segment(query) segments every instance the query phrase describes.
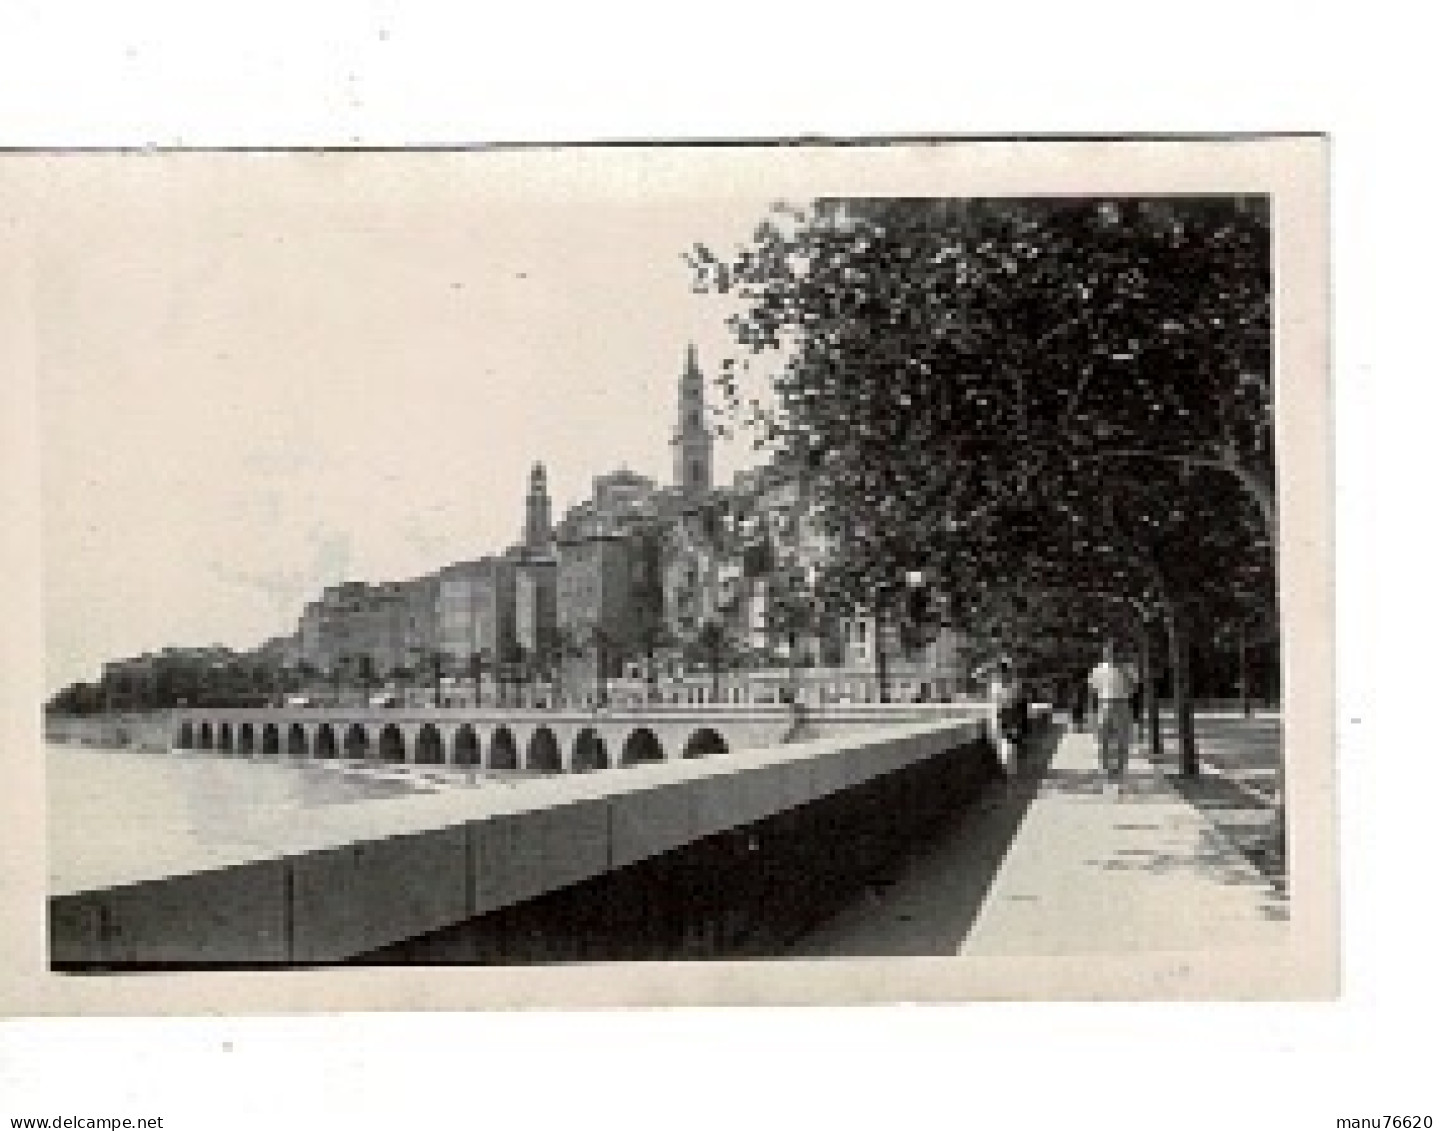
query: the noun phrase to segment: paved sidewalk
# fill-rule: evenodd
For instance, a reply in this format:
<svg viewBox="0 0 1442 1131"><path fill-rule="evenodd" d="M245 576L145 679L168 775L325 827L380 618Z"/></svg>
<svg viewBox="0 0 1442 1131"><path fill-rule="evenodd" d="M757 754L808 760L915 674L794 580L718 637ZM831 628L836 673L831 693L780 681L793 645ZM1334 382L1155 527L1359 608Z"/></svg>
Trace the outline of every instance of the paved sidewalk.
<svg viewBox="0 0 1442 1131"><path fill-rule="evenodd" d="M909 864L894 883L849 908L803 940L791 952L794 957L922 955L1058 955L1201 950L1285 943L1287 928L1287 902L1206 816L1179 795L1159 769L1134 753L1128 793L1119 798L1104 797L1093 737L1054 730L1037 741L1038 776L1008 797L1000 786L960 815L956 825Z"/></svg>

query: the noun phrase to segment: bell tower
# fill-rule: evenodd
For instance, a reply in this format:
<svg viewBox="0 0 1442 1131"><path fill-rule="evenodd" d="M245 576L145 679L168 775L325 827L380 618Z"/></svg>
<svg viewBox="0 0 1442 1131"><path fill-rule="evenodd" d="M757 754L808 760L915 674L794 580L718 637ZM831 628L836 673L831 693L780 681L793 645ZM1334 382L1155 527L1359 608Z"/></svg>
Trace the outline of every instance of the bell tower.
<svg viewBox="0 0 1442 1131"><path fill-rule="evenodd" d="M544 465L538 461L531 470L526 503L526 518L524 544L528 550L541 551L547 547L551 538L551 508Z"/></svg>
<svg viewBox="0 0 1442 1131"><path fill-rule="evenodd" d="M679 384L678 423L673 442L675 449L675 483L688 497L704 494L712 488L712 455L713 439L705 418L705 381L698 362L694 342L687 347L686 363Z"/></svg>

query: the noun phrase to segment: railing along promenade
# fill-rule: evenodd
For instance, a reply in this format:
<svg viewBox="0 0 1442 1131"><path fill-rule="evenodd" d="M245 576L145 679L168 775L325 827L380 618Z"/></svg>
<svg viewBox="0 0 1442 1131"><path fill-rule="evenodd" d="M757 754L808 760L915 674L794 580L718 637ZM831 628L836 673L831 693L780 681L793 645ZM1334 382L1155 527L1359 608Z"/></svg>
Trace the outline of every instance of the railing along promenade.
<svg viewBox="0 0 1442 1131"><path fill-rule="evenodd" d="M173 736L229 725L235 743L247 725L256 744L250 756L283 758L292 726L304 730L311 759L324 731L355 727L374 729L377 755L388 727L397 728L408 759L438 750L448 764L469 748L466 727L489 759L502 732L510 733L519 766L553 740L563 769L577 770L591 733L614 757L597 772L520 776L504 786L452 789L261 815L232 841L221 837L170 859L120 845L84 875L53 879L50 926L52 961L62 968L289 964L346 961L512 962L770 952L836 906L993 773L995 763L974 708L968 705L855 706L811 711L695 704L642 711L587 712L451 709L267 709L171 712L163 724ZM709 733L725 745L696 752L696 736Z"/></svg>

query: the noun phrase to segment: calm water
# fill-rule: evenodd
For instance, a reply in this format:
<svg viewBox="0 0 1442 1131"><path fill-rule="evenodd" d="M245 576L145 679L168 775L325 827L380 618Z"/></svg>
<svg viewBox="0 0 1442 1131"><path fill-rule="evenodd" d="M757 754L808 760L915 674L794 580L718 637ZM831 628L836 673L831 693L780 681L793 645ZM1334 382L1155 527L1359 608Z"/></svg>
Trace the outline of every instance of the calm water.
<svg viewBox="0 0 1442 1131"><path fill-rule="evenodd" d="M61 886L113 870L121 857L138 865L194 857L217 845L265 844L267 828L280 822L291 823L323 808L465 785L466 777L397 772L395 767L352 767L342 763L288 762L225 758L202 752L151 753L134 749L46 744L51 880Z"/></svg>

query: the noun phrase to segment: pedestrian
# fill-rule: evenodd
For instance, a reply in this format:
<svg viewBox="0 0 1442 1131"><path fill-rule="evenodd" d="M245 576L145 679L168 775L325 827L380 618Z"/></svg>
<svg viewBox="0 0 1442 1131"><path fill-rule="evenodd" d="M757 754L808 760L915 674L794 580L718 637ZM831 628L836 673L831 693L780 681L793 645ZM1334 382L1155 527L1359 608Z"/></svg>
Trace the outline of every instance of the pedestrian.
<svg viewBox="0 0 1442 1131"><path fill-rule="evenodd" d="M989 695L991 702L993 739L1009 783L1019 776L1027 708L1023 688L1010 659L1003 656L998 662L990 684Z"/></svg>
<svg viewBox="0 0 1442 1131"><path fill-rule="evenodd" d="M1102 661L1092 670L1088 682L1096 701L1096 728L1100 763L1107 780L1103 786L1113 797L1121 793L1129 752L1131 724L1131 699L1134 689L1134 681L1126 668L1116 662L1114 644L1109 640L1104 644Z"/></svg>

